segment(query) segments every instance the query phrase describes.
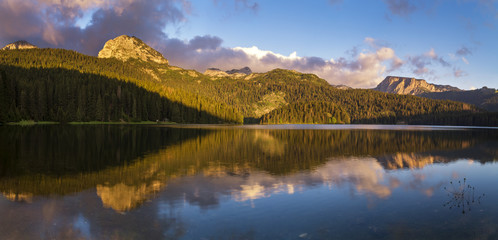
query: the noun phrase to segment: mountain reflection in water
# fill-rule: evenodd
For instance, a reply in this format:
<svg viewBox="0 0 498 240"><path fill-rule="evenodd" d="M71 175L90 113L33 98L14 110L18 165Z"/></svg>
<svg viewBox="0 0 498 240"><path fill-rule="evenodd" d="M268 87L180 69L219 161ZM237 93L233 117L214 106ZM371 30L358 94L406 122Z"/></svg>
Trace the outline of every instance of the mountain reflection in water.
<svg viewBox="0 0 498 240"><path fill-rule="evenodd" d="M240 221L244 214L251 216L257 213L270 215L260 218L271 218L272 208L282 204L291 206L296 200L304 205L287 211L293 217L311 217L310 212L332 208L325 202L324 195L335 199L337 206L356 213L352 205L373 209L388 203L398 206L404 202L428 201L428 206L439 205L445 194L442 189L448 182L468 175L467 166L497 168L495 161L498 155L498 139L496 130L400 131L350 129L346 130L209 128L188 128L145 126L34 126L30 127L0 127L0 190L5 200L0 199L0 207L9 217L0 217L0 238L40 237L45 238L108 238L128 236L132 238L195 238L208 234L212 238L219 238L215 230L221 227L209 229L186 217L190 214L205 220L209 218L216 222L232 220ZM238 225L231 236L238 238L247 233L259 235ZM481 177L479 181L486 186L481 191L490 187L487 181L498 180ZM353 221L360 225L370 221L363 216ZM228 218L221 220L207 213L218 213ZM425 207L413 204L414 208L424 212ZM230 210L240 212L236 215L226 213ZM194 224L197 230L193 232L188 228ZM25 224L38 226L30 230ZM393 199L405 199L393 204ZM336 234L322 236L351 236ZM488 219L490 225L498 222ZM305 212L294 212L297 208ZM373 236L361 235L366 239Z"/></svg>

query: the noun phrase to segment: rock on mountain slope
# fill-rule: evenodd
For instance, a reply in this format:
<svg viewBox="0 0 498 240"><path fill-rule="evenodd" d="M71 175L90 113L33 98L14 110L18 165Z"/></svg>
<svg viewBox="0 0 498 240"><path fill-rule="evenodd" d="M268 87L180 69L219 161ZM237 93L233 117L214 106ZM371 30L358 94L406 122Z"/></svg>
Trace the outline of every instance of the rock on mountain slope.
<svg viewBox="0 0 498 240"><path fill-rule="evenodd" d="M13 43L11 43L2 48L1 50L7 50L24 49L29 49L38 48L38 47L26 41L20 40L22 41L17 41Z"/></svg>
<svg viewBox="0 0 498 240"><path fill-rule="evenodd" d="M209 68L203 73L206 75L212 77L226 77L230 75L224 71L221 70L217 68Z"/></svg>
<svg viewBox="0 0 498 240"><path fill-rule="evenodd" d="M388 93L403 94L416 95L429 92L436 92L457 91L461 91L458 88L447 85L437 85L429 83L422 79L409 78L403 77L387 76L374 90Z"/></svg>
<svg viewBox="0 0 498 240"><path fill-rule="evenodd" d="M113 57L123 61L126 61L131 58L134 59L138 59L147 62L152 62L160 64L168 64L168 60L165 59L163 55L154 49L150 47L141 40L135 37L125 36L127 35L122 35L106 42L103 48L98 55L99 58L111 58Z"/></svg>

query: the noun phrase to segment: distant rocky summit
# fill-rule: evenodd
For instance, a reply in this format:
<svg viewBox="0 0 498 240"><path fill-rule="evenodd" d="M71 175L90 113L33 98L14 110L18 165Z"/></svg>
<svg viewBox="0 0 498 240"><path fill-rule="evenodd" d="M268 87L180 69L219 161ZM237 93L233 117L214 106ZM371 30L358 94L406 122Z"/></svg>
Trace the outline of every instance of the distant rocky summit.
<svg viewBox="0 0 498 240"><path fill-rule="evenodd" d="M252 70L248 67L243 67L245 68L238 69L234 69L227 71L226 72L226 73L231 74L241 73L244 74L248 75L252 73Z"/></svg>
<svg viewBox="0 0 498 240"><path fill-rule="evenodd" d="M447 85L437 85L429 83L422 79L419 79L403 77L388 76L373 90L389 93L401 94L410 95L416 95L429 92L435 92L458 91L462 91L455 87Z"/></svg>
<svg viewBox="0 0 498 240"><path fill-rule="evenodd" d="M388 76L373 90L389 93L410 95L414 95L433 99L444 100L450 100L463 102L471 104L489 111L498 111L498 92L496 89L484 87L480 89L472 90L464 90L448 85L437 85L429 83L422 79Z"/></svg>
<svg viewBox="0 0 498 240"><path fill-rule="evenodd" d="M252 74L252 70L248 67L243 67L245 68L238 69L234 69L226 71L223 71L217 68L208 68L204 73L205 75L213 77L244 77L248 75Z"/></svg>
<svg viewBox="0 0 498 240"><path fill-rule="evenodd" d="M22 40L21 41L17 41L9 44L2 48L1 50L8 50L25 49L31 49L38 48L38 47L26 41Z"/></svg>
<svg viewBox="0 0 498 240"><path fill-rule="evenodd" d="M146 44L141 40L135 37L125 36L127 35L122 35L106 42L103 48L98 55L99 58L115 58L123 61L127 61L129 59L138 59L147 62L152 62L160 64L168 64L168 60L160 53Z"/></svg>

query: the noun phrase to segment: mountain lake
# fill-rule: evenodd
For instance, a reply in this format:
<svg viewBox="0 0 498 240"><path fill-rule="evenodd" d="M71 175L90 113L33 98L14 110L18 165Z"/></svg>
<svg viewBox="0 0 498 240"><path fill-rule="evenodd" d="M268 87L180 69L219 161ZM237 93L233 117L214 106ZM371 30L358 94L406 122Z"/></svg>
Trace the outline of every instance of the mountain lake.
<svg viewBox="0 0 498 240"><path fill-rule="evenodd" d="M431 126L374 125L113 125L37 125L33 126L0 126L0 239L498 239L498 129Z"/></svg>

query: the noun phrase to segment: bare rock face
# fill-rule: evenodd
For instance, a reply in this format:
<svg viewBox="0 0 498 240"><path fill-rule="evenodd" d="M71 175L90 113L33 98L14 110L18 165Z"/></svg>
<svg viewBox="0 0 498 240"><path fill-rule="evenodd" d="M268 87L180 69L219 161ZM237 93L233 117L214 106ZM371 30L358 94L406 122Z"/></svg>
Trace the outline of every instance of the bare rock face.
<svg viewBox="0 0 498 240"><path fill-rule="evenodd" d="M13 43L11 43L2 48L1 50L8 50L25 49L31 49L38 48L38 47L34 45L29 43L29 42L22 40L21 41L17 41Z"/></svg>
<svg viewBox="0 0 498 240"><path fill-rule="evenodd" d="M127 61L129 59L138 59L147 62L153 62L161 64L168 64L168 60L165 59L162 54L157 51L146 44L141 40L135 37L125 36L127 35L122 35L106 42L103 48L98 55L99 58L115 58L123 61Z"/></svg>
<svg viewBox="0 0 498 240"><path fill-rule="evenodd" d="M229 74L217 68L209 68L203 73L206 75L212 77L225 77L229 76Z"/></svg>
<svg viewBox="0 0 498 240"><path fill-rule="evenodd" d="M410 95L418 95L423 93L434 92L459 91L461 89L447 85L437 85L428 83L422 79L399 77L388 76L380 83L378 85L374 90L390 93Z"/></svg>

